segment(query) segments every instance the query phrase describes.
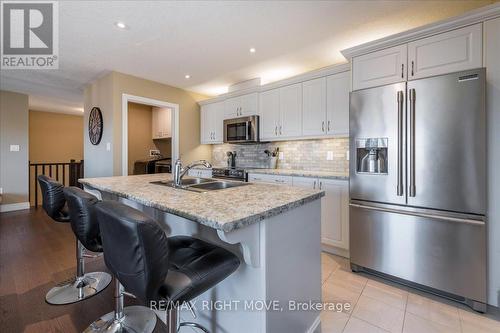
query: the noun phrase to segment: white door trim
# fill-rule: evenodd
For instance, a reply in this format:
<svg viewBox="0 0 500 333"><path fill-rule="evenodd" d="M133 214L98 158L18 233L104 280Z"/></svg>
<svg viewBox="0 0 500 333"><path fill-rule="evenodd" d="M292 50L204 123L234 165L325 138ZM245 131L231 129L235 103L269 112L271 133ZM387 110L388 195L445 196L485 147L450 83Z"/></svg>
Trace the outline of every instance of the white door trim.
<svg viewBox="0 0 500 333"><path fill-rule="evenodd" d="M131 102L159 107L167 107L172 109L171 116L172 138L172 162L179 158L179 105L177 104L171 103L164 101L138 96L123 93L122 96L122 176L128 176L128 103Z"/></svg>

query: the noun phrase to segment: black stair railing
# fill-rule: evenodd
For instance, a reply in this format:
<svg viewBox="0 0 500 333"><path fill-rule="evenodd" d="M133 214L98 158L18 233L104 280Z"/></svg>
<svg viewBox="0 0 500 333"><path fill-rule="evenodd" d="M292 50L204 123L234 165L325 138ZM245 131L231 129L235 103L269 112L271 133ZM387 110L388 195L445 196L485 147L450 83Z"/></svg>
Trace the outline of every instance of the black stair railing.
<svg viewBox="0 0 500 333"><path fill-rule="evenodd" d="M39 201L41 199L41 195L37 178L40 175L46 175L60 182L66 186L76 186L81 187L77 180L84 177L84 160L77 161L73 159L69 162L47 163L29 163L29 195L31 206L38 207Z"/></svg>

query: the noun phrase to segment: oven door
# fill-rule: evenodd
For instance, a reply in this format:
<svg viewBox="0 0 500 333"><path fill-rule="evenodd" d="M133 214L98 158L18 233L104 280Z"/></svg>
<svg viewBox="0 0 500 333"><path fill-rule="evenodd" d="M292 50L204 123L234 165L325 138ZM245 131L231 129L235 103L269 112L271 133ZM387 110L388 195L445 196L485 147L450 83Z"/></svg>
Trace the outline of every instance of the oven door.
<svg viewBox="0 0 500 333"><path fill-rule="evenodd" d="M230 119L224 120L224 143L241 143L256 142L259 140L258 135L258 116L252 116L250 117L246 117Z"/></svg>

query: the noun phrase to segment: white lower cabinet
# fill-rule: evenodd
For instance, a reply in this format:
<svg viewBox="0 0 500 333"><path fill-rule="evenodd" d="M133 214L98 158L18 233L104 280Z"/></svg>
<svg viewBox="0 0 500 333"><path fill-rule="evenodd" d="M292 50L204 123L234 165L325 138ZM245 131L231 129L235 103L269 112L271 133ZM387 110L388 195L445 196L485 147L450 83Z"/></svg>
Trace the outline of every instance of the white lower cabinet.
<svg viewBox="0 0 500 333"><path fill-rule="evenodd" d="M192 177L205 178L212 178L212 170L210 169L191 169L188 171L188 175Z"/></svg>
<svg viewBox="0 0 500 333"><path fill-rule="evenodd" d="M293 186L317 189L321 189L325 191L325 195L322 199L321 212L321 223L322 229L321 236L321 240L323 244L345 250L349 250L349 213L348 204L349 200L348 189L348 182L345 180L336 180L301 177L293 177Z"/></svg>

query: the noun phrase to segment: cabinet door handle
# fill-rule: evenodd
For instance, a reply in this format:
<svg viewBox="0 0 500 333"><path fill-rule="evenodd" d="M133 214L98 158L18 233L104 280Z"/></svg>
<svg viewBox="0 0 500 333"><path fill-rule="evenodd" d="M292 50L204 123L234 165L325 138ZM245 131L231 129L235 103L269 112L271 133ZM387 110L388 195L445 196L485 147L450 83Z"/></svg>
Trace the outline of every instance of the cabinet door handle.
<svg viewBox="0 0 500 333"><path fill-rule="evenodd" d="M322 190L322 182L320 182L319 185L319 189Z"/></svg>
<svg viewBox="0 0 500 333"><path fill-rule="evenodd" d="M411 62L412 67L411 71L411 75L414 76L414 61Z"/></svg>
<svg viewBox="0 0 500 333"><path fill-rule="evenodd" d="M330 132L330 125L331 121L329 119L327 123L328 124L327 127L327 131Z"/></svg>
<svg viewBox="0 0 500 333"><path fill-rule="evenodd" d="M279 129L279 134L282 135L282 127L280 124Z"/></svg>
<svg viewBox="0 0 500 333"><path fill-rule="evenodd" d="M322 121L322 132L326 131L325 130L325 123L326 122Z"/></svg>
<svg viewBox="0 0 500 333"><path fill-rule="evenodd" d="M316 181L317 183L316 179L313 184L313 189L316 189Z"/></svg>
<svg viewBox="0 0 500 333"><path fill-rule="evenodd" d="M277 137L277 128L279 127L275 126L275 134Z"/></svg>
<svg viewBox="0 0 500 333"><path fill-rule="evenodd" d="M402 64L401 74L401 78L404 78L404 64Z"/></svg>

